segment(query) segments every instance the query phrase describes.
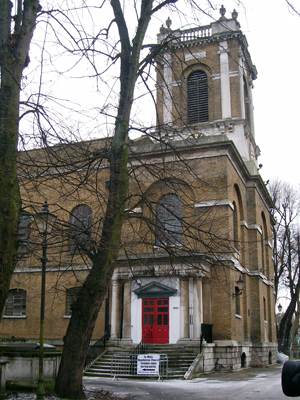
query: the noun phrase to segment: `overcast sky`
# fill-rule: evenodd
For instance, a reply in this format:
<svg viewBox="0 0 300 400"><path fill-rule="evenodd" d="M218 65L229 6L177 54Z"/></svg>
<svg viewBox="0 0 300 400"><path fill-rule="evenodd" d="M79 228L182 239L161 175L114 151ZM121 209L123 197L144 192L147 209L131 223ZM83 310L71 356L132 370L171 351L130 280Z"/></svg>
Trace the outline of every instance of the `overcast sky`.
<svg viewBox="0 0 300 400"><path fill-rule="evenodd" d="M300 34L300 17L291 13L285 0L248 0L243 3L247 6L246 13L240 8L238 20L241 24L241 28L246 35L248 40L250 53L258 71L258 77L254 84L253 94L255 111L254 115L255 121L256 141L261 150L259 162L263 164L261 171L264 180L279 178L290 182L296 185L300 183L299 173L300 155L299 149L300 141L300 130L299 123L300 109L299 105L300 79L298 75L300 60L300 53L298 45ZM295 0L293 3L300 8L299 0Z"/></svg>

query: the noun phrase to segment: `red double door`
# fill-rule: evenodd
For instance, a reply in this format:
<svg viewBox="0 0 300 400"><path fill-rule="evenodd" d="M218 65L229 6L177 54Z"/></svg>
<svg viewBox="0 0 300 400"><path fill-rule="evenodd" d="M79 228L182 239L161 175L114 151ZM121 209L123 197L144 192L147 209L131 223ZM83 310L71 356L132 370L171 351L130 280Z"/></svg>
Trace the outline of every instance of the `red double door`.
<svg viewBox="0 0 300 400"><path fill-rule="evenodd" d="M165 299L142 299L142 335L144 343L153 343L158 344L169 343L169 298Z"/></svg>

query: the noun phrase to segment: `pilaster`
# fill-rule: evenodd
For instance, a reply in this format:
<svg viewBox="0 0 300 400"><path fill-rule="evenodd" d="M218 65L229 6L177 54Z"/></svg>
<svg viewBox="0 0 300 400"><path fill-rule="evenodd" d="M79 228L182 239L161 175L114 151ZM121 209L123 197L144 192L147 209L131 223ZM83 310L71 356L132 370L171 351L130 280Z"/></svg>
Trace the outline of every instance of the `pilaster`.
<svg viewBox="0 0 300 400"><path fill-rule="evenodd" d="M172 122L172 55L169 53L165 53L164 58L164 65L163 69L164 73L163 98L163 124L171 124Z"/></svg>
<svg viewBox="0 0 300 400"><path fill-rule="evenodd" d="M180 328L180 337L184 339L189 338L189 281L186 279L181 279L180 301L180 315L181 319Z"/></svg>
<svg viewBox="0 0 300 400"><path fill-rule="evenodd" d="M124 294L123 315L123 327L122 340L131 341L131 330L132 326L131 321L131 281L126 281L124 284Z"/></svg>
<svg viewBox="0 0 300 400"><path fill-rule="evenodd" d="M222 41L219 45L220 64L221 82L221 97L222 115L222 119L231 118L231 103L230 86L229 69L229 65L228 54L229 50L227 41Z"/></svg>
<svg viewBox="0 0 300 400"><path fill-rule="evenodd" d="M194 285L195 298L194 301L194 337L195 339L200 338L201 330L201 323L203 323L203 311L202 290L202 278L195 280Z"/></svg>
<svg viewBox="0 0 300 400"><path fill-rule="evenodd" d="M112 300L111 321L111 338L112 340L117 339L120 337L120 286L118 279L114 278L112 278Z"/></svg>

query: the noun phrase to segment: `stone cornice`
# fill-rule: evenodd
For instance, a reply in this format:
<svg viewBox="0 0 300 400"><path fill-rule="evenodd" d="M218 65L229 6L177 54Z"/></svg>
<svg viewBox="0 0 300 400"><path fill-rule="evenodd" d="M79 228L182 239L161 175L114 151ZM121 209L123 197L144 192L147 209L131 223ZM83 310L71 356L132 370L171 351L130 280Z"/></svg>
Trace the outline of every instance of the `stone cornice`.
<svg viewBox="0 0 300 400"><path fill-rule="evenodd" d="M255 66L252 61L250 54L248 50L248 43L245 35L240 31L228 31L220 33L216 35L207 36L199 37L189 40L180 41L180 37L176 37L171 44L171 48L175 49L196 47L206 45L213 43L218 43L223 41L238 40L241 44L246 62L247 62L252 79L254 81L257 77L257 70Z"/></svg>

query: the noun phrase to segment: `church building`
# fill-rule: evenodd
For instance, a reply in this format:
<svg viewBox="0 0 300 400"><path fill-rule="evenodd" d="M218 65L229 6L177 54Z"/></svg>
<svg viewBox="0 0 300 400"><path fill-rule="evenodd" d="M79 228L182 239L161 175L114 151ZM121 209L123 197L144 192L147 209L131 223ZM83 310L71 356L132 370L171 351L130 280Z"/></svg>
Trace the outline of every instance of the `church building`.
<svg viewBox="0 0 300 400"><path fill-rule="evenodd" d="M258 159L260 151L255 139L252 91L258 73L249 53L247 39L240 29L235 10L229 19L222 5L220 19L208 25L184 30L172 30L170 20L159 30L157 46L163 47L156 60L156 127L131 143L130 150L128 216L123 226L121 247L106 301L98 317L93 337L96 342L108 331L111 345L137 345L142 341L159 345L198 346L211 359L206 371L215 368L233 370L257 361L265 365L276 361L276 342L273 265L271 198L259 173ZM41 267L37 235L33 233L32 212L40 208L47 197L50 210L58 215L59 224L56 233L62 240L54 236L49 239L48 253L45 319L45 342L61 345L72 310L72 304L89 268L88 258L80 250L80 241L90 248L101 230L101 218L104 214L109 176L109 166L95 162L90 170L70 168L67 160L81 160L89 154L95 158L109 143L109 138L86 142L55 146L47 150L32 150L20 155L20 184L24 208L20 226L20 259L11 282L11 289L0 327L0 340L7 340L12 337L31 341L38 340ZM89 178L73 191L70 185L85 174ZM51 160L52 167L48 169L46 160Z"/></svg>

